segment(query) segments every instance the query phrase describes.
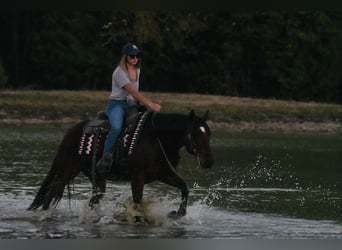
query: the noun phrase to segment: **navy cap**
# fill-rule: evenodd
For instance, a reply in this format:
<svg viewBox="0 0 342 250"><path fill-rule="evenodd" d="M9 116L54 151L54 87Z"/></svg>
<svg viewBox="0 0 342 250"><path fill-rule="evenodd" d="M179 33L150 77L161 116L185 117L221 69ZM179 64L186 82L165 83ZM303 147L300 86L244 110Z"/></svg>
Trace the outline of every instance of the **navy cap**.
<svg viewBox="0 0 342 250"><path fill-rule="evenodd" d="M126 55L136 55L140 53L141 53L141 51L138 47L138 46L132 43L127 43L123 48L122 53Z"/></svg>

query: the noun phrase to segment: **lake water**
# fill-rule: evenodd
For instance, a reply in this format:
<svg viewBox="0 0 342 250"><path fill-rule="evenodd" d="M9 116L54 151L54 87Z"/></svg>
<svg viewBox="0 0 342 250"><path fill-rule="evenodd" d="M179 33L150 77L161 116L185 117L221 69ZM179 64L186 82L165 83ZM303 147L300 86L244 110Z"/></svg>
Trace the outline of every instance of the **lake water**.
<svg viewBox="0 0 342 250"><path fill-rule="evenodd" d="M145 186L144 196L146 223L136 224L122 221L127 211L125 207L130 201L131 196L129 183L108 183L107 193L99 207L91 212L87 206L91 191L91 184L82 174L75 179L70 202L65 196L55 208L45 211L26 211L49 169L60 141L69 126L63 125L33 125L29 126L0 126L0 238L23 239L65 238L90 239L109 238L171 238L242 239L342 239L342 135L231 133L221 130L213 130L212 146L216 163L211 170L200 169L196 160L183 151L179 171L188 184L190 191L188 214L179 220L169 220L166 216L168 212L177 208L180 201L180 191L157 182Z"/></svg>

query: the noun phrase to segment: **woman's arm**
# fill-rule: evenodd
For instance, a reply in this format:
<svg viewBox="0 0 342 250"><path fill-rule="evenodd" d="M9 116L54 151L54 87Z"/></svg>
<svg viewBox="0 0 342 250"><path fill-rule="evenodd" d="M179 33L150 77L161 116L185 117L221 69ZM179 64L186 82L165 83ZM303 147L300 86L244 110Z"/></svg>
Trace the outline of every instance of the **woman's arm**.
<svg viewBox="0 0 342 250"><path fill-rule="evenodd" d="M129 83L124 86L124 87L134 98L151 109L156 112L160 112L161 109L161 105L153 102L149 99L136 90L135 89L131 83Z"/></svg>

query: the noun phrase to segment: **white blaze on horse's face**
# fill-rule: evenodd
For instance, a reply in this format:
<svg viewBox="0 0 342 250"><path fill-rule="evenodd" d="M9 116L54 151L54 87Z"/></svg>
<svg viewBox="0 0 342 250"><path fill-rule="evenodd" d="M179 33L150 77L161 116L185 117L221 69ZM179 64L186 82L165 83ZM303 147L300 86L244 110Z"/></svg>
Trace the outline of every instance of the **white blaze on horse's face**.
<svg viewBox="0 0 342 250"><path fill-rule="evenodd" d="M204 135L206 132L205 127L201 126L199 128L202 133L203 131Z"/></svg>

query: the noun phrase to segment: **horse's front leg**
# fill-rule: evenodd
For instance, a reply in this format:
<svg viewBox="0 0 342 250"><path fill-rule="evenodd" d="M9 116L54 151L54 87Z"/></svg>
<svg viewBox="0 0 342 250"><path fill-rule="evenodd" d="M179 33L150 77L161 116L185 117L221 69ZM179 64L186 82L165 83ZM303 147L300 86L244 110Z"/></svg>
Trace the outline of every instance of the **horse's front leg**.
<svg viewBox="0 0 342 250"><path fill-rule="evenodd" d="M176 173L174 171L170 171L169 175L161 180L163 182L167 184L177 188L181 190L182 199L178 210L170 212L168 215L169 218L176 219L180 217L185 216L187 211L187 206L189 191L187 185L183 179Z"/></svg>
<svg viewBox="0 0 342 250"><path fill-rule="evenodd" d="M187 209L188 196L189 192L187 186L185 182L183 182L179 188L181 189L182 199L181 203L179 207L178 211L173 211L168 214L168 217L172 219L176 219L180 217L182 217L186 215Z"/></svg>

